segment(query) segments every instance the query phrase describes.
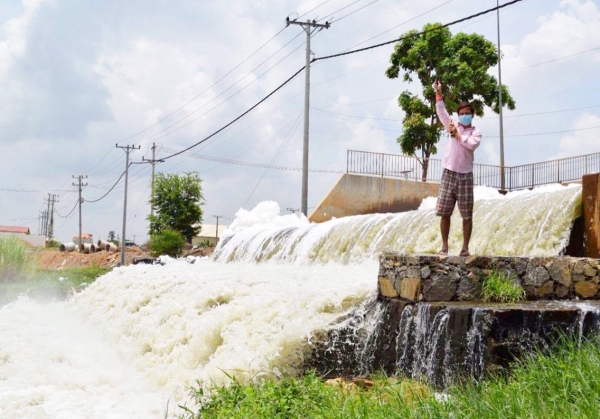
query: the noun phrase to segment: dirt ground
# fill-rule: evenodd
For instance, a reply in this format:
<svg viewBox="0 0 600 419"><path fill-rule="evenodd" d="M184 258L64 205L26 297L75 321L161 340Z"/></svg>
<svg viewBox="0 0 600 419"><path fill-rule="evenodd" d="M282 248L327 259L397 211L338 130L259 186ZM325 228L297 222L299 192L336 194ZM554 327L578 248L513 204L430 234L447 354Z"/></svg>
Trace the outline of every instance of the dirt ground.
<svg viewBox="0 0 600 419"><path fill-rule="evenodd" d="M120 252L114 253L103 251L87 254L76 252L61 252L57 250L45 250L47 249L36 252L36 260L39 266L44 269L59 270L66 268L95 266L105 268L111 268L119 265L121 256ZM135 258L145 258L151 256L137 247L126 248L125 259L125 265L132 264ZM184 256L192 255L195 256L210 256L214 248L204 248L185 251Z"/></svg>

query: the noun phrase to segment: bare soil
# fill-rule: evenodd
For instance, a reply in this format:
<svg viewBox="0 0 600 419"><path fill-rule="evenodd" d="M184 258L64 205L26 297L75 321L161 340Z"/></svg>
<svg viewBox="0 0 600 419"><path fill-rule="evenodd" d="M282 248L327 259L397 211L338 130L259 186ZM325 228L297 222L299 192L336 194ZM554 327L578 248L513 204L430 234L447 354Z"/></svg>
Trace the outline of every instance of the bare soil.
<svg viewBox="0 0 600 419"><path fill-rule="evenodd" d="M106 268L112 268L120 265L121 254L118 252L113 253L104 251L86 254L77 252L61 252L57 250L45 250L47 249L36 252L36 260L38 265L43 269L58 270L75 267L87 267L92 266ZM137 247L126 248L125 259L125 265L133 264L134 258L147 258L151 257L149 253L143 251ZM210 256L215 248L205 248L186 251L183 256L193 255L194 256Z"/></svg>

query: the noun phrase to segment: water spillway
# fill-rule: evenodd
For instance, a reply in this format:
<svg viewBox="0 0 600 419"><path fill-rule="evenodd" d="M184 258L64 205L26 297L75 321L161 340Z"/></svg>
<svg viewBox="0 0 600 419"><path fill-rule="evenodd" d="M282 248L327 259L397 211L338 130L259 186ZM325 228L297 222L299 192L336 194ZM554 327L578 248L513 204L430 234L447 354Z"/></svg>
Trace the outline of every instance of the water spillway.
<svg viewBox="0 0 600 419"><path fill-rule="evenodd" d="M349 374L368 374L382 362L415 377L435 376L428 362L445 350L444 331L451 330L456 309L449 306L400 307L376 300L378 268L377 255L385 249L408 253L435 252L439 247L438 221L430 207L402 214L379 214L338 219L315 225L294 216L278 216L278 207L267 202L253 211L240 212L230 230L235 233L222 241L212 260L195 259L193 265L181 260L166 260L165 265L140 265L117 268L65 302L46 303L22 298L0 308L0 416L10 418L37 417L138 418L162 417L168 400L173 415L176 405L189 403L189 389L198 380L201 385L228 384L231 375L241 382L302 372L318 354L342 354L353 361ZM507 255L556 256L562 252L568 240L570 228L581 209L581 188L574 186L502 195L476 201L472 253ZM476 331L487 314L470 312L462 316L478 326L467 327L473 337L484 336ZM460 218L453 218L451 250L457 252L460 247ZM401 325L407 339L384 340L389 331ZM342 347L329 343L335 333L346 338ZM582 333L587 333L592 317L584 315ZM417 348L424 348L424 355L416 359ZM396 355L383 361L385 351ZM478 353L480 347L473 343L471 352ZM397 355L410 347L405 357Z"/></svg>
<svg viewBox="0 0 600 419"><path fill-rule="evenodd" d="M307 263L358 263L362 260L375 257L384 250L396 251L404 254L427 253L436 253L441 246L439 223L433 205L424 205L423 209L394 214L377 214L346 217L317 224L303 223L291 216L292 223L280 225L267 222L272 219L277 219L278 207L265 202L264 207L256 207L257 215L247 214L246 218L255 219L248 223L248 227L224 239L214 254L214 260L221 262L247 261L258 262L274 261L300 264ZM567 245L573 221L581 215L581 185L572 185L568 187L555 186L533 191L516 192L504 196L488 189L480 189L487 199L475 200L473 220L474 226L470 249L473 254L500 255L555 256L562 252ZM451 251L458 253L462 245L461 218L455 210L449 243ZM234 223L233 232L238 227ZM260 219L261 215L268 220Z"/></svg>

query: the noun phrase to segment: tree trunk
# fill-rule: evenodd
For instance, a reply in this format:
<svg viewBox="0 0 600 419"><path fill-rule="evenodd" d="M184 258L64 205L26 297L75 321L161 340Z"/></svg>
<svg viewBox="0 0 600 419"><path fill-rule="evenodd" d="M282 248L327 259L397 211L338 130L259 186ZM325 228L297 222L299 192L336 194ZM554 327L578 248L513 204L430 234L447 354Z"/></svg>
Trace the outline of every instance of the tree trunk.
<svg viewBox="0 0 600 419"><path fill-rule="evenodd" d="M427 178L429 162L429 160L428 156L424 158L422 162L422 181L425 182L426 182Z"/></svg>

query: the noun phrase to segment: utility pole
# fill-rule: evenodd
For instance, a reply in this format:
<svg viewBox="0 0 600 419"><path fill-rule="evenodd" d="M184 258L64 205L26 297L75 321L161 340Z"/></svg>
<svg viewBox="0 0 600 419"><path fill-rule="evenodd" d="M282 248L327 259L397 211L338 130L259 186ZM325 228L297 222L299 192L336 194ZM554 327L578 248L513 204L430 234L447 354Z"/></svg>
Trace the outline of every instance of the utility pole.
<svg viewBox="0 0 600 419"><path fill-rule="evenodd" d="M213 215L214 218L216 218L216 231L215 235L217 245L218 244L219 238L218 232L219 224L219 218L224 218L224 216L217 215Z"/></svg>
<svg viewBox="0 0 600 419"><path fill-rule="evenodd" d="M315 31L330 28L330 23L325 21L325 24L318 24L315 20L303 22L298 22L295 20L290 20L288 16L286 19L286 26L293 24L300 25L307 35L306 42L305 86L305 98L304 121L303 165L302 168L302 187L301 208L303 213L307 216L308 176L309 139L309 119L310 97L310 46L311 36Z"/></svg>
<svg viewBox="0 0 600 419"><path fill-rule="evenodd" d="M499 9L497 8L497 26L498 45L497 49L498 59L498 68L499 90L499 117L500 151L501 180L501 191L504 192L505 190L505 173L504 152L503 129L503 114L502 91L501 66L500 34L500 24ZM499 0L497 0L497 7L499 6Z"/></svg>
<svg viewBox="0 0 600 419"><path fill-rule="evenodd" d="M87 183L83 183L83 179L87 179L87 175L79 175L77 176L73 175L72 178L77 179L77 183L73 183L73 187L74 186L78 187L79 199L78 198L79 212L79 238L78 249L82 243L82 207L83 199L81 195L83 187L88 185Z"/></svg>
<svg viewBox="0 0 600 419"><path fill-rule="evenodd" d="M55 194L48 194L49 196L49 203L51 208L50 210L49 217L48 238L48 239L52 239L53 237L53 229L54 215L53 217L54 211L55 203L59 202L56 198L59 196Z"/></svg>
<svg viewBox="0 0 600 419"><path fill-rule="evenodd" d="M157 163L161 163L165 161L161 159L157 160L155 157L156 145L157 144L153 143L152 150L152 158L151 160L143 158L142 156L142 161L146 161L150 163L152 165L151 186L151 196L150 200L151 208L151 214L150 212L151 217L154 216L154 198L155 164Z"/></svg>
<svg viewBox="0 0 600 419"><path fill-rule="evenodd" d="M130 146L120 146L119 147L117 143L115 147L123 149L126 153L125 181L124 196L123 221L122 229L121 250L121 266L125 266L125 251L126 229L126 221L127 199L128 177L129 155L133 150L140 149L140 146L135 147L134 145Z"/></svg>

